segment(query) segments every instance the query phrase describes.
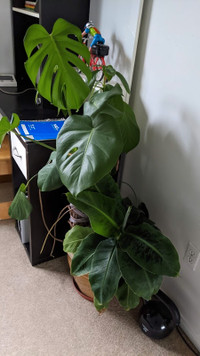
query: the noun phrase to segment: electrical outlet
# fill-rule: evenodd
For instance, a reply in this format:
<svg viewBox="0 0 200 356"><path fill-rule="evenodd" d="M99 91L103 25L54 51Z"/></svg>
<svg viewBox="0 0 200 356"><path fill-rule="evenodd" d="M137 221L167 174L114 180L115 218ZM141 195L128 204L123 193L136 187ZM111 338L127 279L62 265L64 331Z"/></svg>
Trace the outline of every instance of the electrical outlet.
<svg viewBox="0 0 200 356"><path fill-rule="evenodd" d="M184 260L190 268L194 271L195 271L197 266L200 259L200 251L190 242L189 242L185 253Z"/></svg>

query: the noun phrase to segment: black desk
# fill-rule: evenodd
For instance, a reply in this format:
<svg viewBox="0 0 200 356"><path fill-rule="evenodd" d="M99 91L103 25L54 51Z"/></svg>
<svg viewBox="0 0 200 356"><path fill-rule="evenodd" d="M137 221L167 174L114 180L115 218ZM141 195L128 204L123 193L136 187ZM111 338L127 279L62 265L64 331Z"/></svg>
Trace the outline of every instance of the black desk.
<svg viewBox="0 0 200 356"><path fill-rule="evenodd" d="M40 105L36 105L35 101L35 97L36 91L34 90L29 90L22 94L16 94L18 93L16 88L5 88L1 87L0 90L0 113L10 118L13 112L14 113L18 114L21 120L39 120L49 118L53 118L57 117L57 108L47 102L44 99ZM11 93L17 93L12 95L3 93L1 90Z"/></svg>
<svg viewBox="0 0 200 356"><path fill-rule="evenodd" d="M50 254L53 244L53 239L49 236L44 252L40 255L40 250L47 232L42 219L39 198L39 191L37 185L37 179L33 179L29 185L27 191L27 195L33 207L33 210L29 219L29 228L25 232L24 226L25 221L16 222L16 226L23 244L28 254L31 264L34 265L51 259ZM38 120L57 117L57 109L50 105L43 104L39 105L35 105L35 91L32 90L20 95L10 95L0 92L0 111L2 115L6 115L10 119L12 113L17 113L21 120ZM25 157L27 177L23 175L20 167L12 156L13 187L15 195L21 183L27 183L28 180L37 173L48 160L50 154L49 150L29 141L25 142L22 138L17 138L21 147L25 151L25 155L17 157ZM49 229L57 219L58 215L61 210L67 203L65 194L66 188L61 188L55 191L42 193L43 206L45 219ZM56 236L62 240L69 227L67 222L68 218L66 216L64 220L58 223ZM54 251L54 256L59 258L63 253L62 242L57 242ZM12 93L18 90L14 88L1 88ZM55 147L55 140L45 141L48 144ZM27 236L23 237L24 231ZM16 149L20 148L16 144Z"/></svg>

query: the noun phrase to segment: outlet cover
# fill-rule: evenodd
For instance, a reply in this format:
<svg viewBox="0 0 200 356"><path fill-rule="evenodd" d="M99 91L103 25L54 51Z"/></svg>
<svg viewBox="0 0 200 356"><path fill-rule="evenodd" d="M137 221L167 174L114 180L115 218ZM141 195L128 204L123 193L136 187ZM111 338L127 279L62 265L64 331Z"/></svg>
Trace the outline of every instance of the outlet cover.
<svg viewBox="0 0 200 356"><path fill-rule="evenodd" d="M187 248L184 256L184 260L190 268L194 271L195 271L199 262L200 258L200 253L199 249L190 242L189 242L187 246Z"/></svg>

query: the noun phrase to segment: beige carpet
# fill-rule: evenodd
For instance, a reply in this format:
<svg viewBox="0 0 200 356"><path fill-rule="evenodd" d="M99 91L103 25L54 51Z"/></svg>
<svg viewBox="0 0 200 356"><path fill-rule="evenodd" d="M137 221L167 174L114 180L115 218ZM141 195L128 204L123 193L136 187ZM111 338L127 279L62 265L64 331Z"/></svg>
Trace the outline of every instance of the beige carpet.
<svg viewBox="0 0 200 356"><path fill-rule="evenodd" d="M158 341L154 341L145 336L140 330L137 323L138 309L127 313L114 300L106 312L99 316L92 303L85 300L75 290L68 270L66 256L32 267L15 229L13 220L0 221L0 352L1 356L103 356L130 356L166 356L171 355L189 356L193 354L184 343L176 331L166 338Z"/></svg>

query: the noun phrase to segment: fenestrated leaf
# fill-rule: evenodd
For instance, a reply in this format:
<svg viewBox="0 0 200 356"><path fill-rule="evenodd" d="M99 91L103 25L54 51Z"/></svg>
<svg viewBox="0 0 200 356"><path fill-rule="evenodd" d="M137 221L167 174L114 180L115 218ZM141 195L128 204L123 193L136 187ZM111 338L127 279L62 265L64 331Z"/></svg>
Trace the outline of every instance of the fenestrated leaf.
<svg viewBox="0 0 200 356"><path fill-rule="evenodd" d="M69 23L63 19L59 18L55 23L51 35L45 29L45 28L38 24L31 25L26 33L24 40L24 44L28 59L25 64L26 70L33 84L37 85L38 72L41 70L41 75L38 84L37 89L40 94L59 109L79 109L82 104L88 95L90 90L88 86L83 80L76 70L76 66L84 73L89 81L92 76L89 67L77 56L80 55L85 58L86 62L89 63L90 55L88 48L82 42L81 32L79 28ZM73 34L72 38L69 37Z"/></svg>
<svg viewBox="0 0 200 356"><path fill-rule="evenodd" d="M177 252L175 248L169 239L165 236L157 229L153 226L146 223L135 226L129 226L125 232L122 236L120 241L120 245L123 251L127 252L133 261L143 268L152 273L159 275L177 276L179 272L180 268L179 259Z"/></svg>
<svg viewBox="0 0 200 356"><path fill-rule="evenodd" d="M89 280L94 294L100 304L105 305L112 299L116 292L118 287L119 280L121 276L121 272L120 272L117 260L117 246L115 241L111 239L107 239L101 242L96 248L95 253L93 257L92 266L91 270L89 274Z"/></svg>
<svg viewBox="0 0 200 356"><path fill-rule="evenodd" d="M59 133L57 139L57 166L59 170L60 177L63 183L73 195L77 195L82 191L94 185L107 174L108 174L115 165L123 148L122 136L118 125L110 115L103 115L99 114L94 117L74 115L70 117L66 120Z"/></svg>
<svg viewBox="0 0 200 356"><path fill-rule="evenodd" d="M100 193L90 191L86 191L79 194L76 198L69 193L66 194L68 201L74 205L80 210L86 214L89 218L92 228L96 233L105 237L111 237L118 236L121 225L123 221L123 214L118 208L114 199L108 197Z"/></svg>
<svg viewBox="0 0 200 356"><path fill-rule="evenodd" d="M138 265L130 258L128 254L119 249L118 250L118 261L121 272L124 279L126 283L137 296L149 300L151 299L152 295L157 293L160 287L162 281L162 277L151 273L145 270Z"/></svg>
<svg viewBox="0 0 200 356"><path fill-rule="evenodd" d="M8 211L11 218L13 218L17 220L21 220L26 219L29 217L32 210L32 206L25 194L26 190L26 188L25 184L22 183L19 188L17 193L10 206Z"/></svg>
<svg viewBox="0 0 200 356"><path fill-rule="evenodd" d="M60 178L56 164L56 151L55 151L53 152L52 152L49 159L47 163L38 173L38 178L37 183L40 190L44 192L47 191L51 191L59 188L63 186L63 184Z"/></svg>
<svg viewBox="0 0 200 356"><path fill-rule="evenodd" d="M76 225L66 233L63 242L63 249L66 253L68 252L75 253L78 247L83 240L84 239L90 234L93 232L92 228L88 227L84 227L77 225Z"/></svg>
<svg viewBox="0 0 200 356"><path fill-rule="evenodd" d="M121 279L119 285L118 289L116 293L116 296L120 304L125 310L129 311L130 309L134 309L139 304L140 300L140 299L130 288L123 279Z"/></svg>
<svg viewBox="0 0 200 356"><path fill-rule="evenodd" d="M91 269L91 265L93 256L98 245L104 238L95 233L91 233L91 234L84 238L80 244L73 257L71 267L71 272L73 275L80 276L89 273Z"/></svg>
<svg viewBox="0 0 200 356"><path fill-rule="evenodd" d="M11 119L11 121L10 122L6 116L3 116L0 120L0 149L3 142L5 135L9 132L13 130L19 125L20 121L19 116L17 114L13 113Z"/></svg>

